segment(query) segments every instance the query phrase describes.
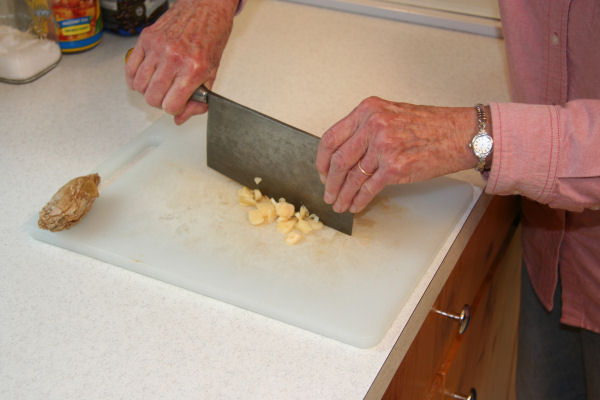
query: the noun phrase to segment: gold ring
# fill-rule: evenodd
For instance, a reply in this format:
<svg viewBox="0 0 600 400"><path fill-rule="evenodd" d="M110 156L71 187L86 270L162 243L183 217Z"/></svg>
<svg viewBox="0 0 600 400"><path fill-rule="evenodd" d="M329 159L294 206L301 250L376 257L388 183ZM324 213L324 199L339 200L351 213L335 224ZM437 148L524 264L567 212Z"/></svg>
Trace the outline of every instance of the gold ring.
<svg viewBox="0 0 600 400"><path fill-rule="evenodd" d="M362 167L360 163L360 160L357 164L360 171L366 176L371 176L374 174L372 173L367 173Z"/></svg>

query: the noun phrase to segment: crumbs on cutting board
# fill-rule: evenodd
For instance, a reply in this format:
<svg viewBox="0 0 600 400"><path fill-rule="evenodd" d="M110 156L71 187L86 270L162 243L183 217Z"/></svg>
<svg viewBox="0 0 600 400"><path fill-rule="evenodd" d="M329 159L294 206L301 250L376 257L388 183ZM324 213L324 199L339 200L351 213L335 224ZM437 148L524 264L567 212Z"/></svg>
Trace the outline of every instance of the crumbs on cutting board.
<svg viewBox="0 0 600 400"><path fill-rule="evenodd" d="M278 231L285 235L285 242L290 245L296 244L306 235L313 231L322 229L323 225L318 216L314 214L310 214L309 210L302 204L297 212L294 205L288 202L283 198L276 200L267 196L263 195L259 189L251 189L244 186L238 190L238 200L241 205L252 207L248 212L248 220L252 225L257 226L269 224L276 222ZM254 180L257 185L263 180L257 176Z"/></svg>

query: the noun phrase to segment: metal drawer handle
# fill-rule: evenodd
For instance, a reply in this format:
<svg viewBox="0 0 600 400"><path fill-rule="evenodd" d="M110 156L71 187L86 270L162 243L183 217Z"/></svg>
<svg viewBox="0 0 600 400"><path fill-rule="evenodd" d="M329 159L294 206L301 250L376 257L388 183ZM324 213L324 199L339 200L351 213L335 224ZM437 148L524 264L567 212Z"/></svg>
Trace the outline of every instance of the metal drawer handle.
<svg viewBox="0 0 600 400"><path fill-rule="evenodd" d="M466 396L459 395L445 392L445 394L450 397L459 400L476 400L477 398L476 390L473 388L472 387L468 395Z"/></svg>
<svg viewBox="0 0 600 400"><path fill-rule="evenodd" d="M471 314L471 309L468 304L464 306L459 315L444 312L443 310L431 309L436 313L449 318L459 321L460 325L459 326L459 334L463 334L465 332L469 325Z"/></svg>

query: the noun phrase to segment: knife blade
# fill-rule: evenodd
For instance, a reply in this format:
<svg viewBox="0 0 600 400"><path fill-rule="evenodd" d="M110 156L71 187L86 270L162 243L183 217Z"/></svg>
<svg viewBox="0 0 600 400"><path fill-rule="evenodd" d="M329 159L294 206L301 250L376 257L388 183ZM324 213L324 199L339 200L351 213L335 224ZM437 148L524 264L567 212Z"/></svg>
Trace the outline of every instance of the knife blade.
<svg viewBox="0 0 600 400"><path fill-rule="evenodd" d="M207 103L209 107L207 127L207 166L250 188L259 188L262 193L277 199L282 197L297 207L304 205L313 213L317 215L324 224L348 235L352 234L353 216L350 212L340 213L334 212L331 205L324 202L324 186L321 182L315 163L320 138L228 99L202 86L193 93L191 100ZM259 186L254 182L257 177L261 178Z"/></svg>
<svg viewBox="0 0 600 400"><path fill-rule="evenodd" d="M256 187L255 177L261 178L260 191L270 197L282 198L298 207L305 205L310 212L316 214L324 224L346 234L351 235L353 226L353 215L349 212L337 213L323 200L324 188L315 165L320 138L221 96L201 85L192 95L190 99L208 104L207 141L207 166L248 187ZM130 48L125 55L126 63L134 48Z"/></svg>

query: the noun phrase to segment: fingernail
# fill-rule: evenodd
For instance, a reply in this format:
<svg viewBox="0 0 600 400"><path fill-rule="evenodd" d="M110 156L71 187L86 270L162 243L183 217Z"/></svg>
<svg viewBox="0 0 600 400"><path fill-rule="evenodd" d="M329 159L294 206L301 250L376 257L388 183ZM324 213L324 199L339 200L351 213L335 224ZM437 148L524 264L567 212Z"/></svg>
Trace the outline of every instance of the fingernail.
<svg viewBox="0 0 600 400"><path fill-rule="evenodd" d="M324 196L324 201L328 204L332 204L334 200L333 195L329 194L331 193L326 192Z"/></svg>
<svg viewBox="0 0 600 400"><path fill-rule="evenodd" d="M320 179L323 184L327 183L326 182L326 177L324 175L320 174Z"/></svg>
<svg viewBox="0 0 600 400"><path fill-rule="evenodd" d="M352 213L356 213L358 208L354 205L353 205L349 208L349 212Z"/></svg>

